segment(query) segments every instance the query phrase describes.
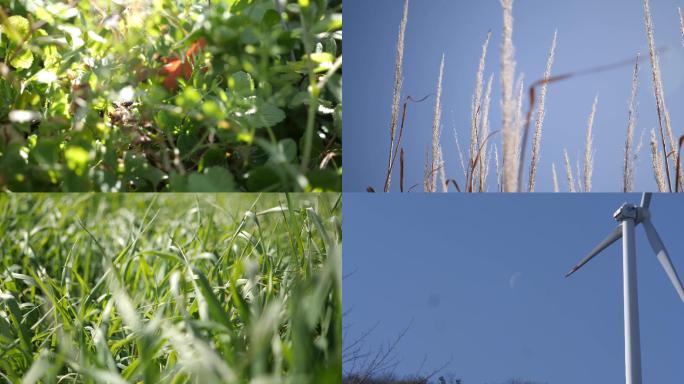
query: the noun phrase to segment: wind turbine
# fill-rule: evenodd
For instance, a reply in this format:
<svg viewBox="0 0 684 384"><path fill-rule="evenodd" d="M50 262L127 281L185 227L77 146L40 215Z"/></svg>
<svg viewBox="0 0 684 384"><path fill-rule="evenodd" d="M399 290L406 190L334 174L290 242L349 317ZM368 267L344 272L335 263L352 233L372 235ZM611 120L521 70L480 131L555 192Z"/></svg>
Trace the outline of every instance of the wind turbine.
<svg viewBox="0 0 684 384"><path fill-rule="evenodd" d="M625 202L612 216L621 224L601 242L583 259L567 273L566 277L570 276L595 256L622 237L623 243L623 286L624 310L625 366L626 384L642 384L640 341L638 309L636 260L635 247L635 226L643 224L647 237L652 248L682 301L684 302L684 288L677 274L661 239L651 221L649 208L651 197L651 193L644 193L639 207Z"/></svg>

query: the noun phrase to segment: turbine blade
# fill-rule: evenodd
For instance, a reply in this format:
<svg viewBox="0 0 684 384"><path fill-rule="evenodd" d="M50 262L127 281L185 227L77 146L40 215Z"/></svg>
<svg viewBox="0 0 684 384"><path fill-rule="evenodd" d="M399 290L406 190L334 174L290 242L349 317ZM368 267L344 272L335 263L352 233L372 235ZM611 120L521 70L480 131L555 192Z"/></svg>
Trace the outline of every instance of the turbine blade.
<svg viewBox="0 0 684 384"><path fill-rule="evenodd" d="M616 241L622 237L622 228L623 227L619 226L612 232L600 243L583 259L564 276L568 277L580 268L598 254Z"/></svg>
<svg viewBox="0 0 684 384"><path fill-rule="evenodd" d="M655 228L649 219L645 219L642 223L643 223L647 236L652 248L656 254L658 259L683 302L684 302L684 288L670 259L666 249Z"/></svg>
<svg viewBox="0 0 684 384"><path fill-rule="evenodd" d="M646 209L648 209L650 205L651 197L652 194L650 193L643 193L641 202L640 207Z"/></svg>

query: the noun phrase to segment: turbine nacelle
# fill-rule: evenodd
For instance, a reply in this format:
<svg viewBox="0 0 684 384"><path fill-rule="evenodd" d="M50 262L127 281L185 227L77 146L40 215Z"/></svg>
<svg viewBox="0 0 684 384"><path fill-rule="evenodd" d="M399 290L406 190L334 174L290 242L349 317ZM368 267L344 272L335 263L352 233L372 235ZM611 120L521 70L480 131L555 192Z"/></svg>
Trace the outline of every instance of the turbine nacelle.
<svg viewBox="0 0 684 384"><path fill-rule="evenodd" d="M638 207L632 204L624 203L613 215L616 221L620 222L626 220L631 219L636 221L638 214Z"/></svg>

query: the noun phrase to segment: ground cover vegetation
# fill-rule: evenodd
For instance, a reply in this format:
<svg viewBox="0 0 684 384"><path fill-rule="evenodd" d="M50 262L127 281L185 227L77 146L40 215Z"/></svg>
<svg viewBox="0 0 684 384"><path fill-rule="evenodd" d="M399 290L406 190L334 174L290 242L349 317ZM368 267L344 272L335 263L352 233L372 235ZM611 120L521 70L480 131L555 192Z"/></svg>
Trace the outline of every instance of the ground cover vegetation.
<svg viewBox="0 0 684 384"><path fill-rule="evenodd" d="M0 197L2 240L0 244L0 382L13 383L333 383L341 381L341 211L339 194L256 195L252 194L163 194L71 194L63 195L7 195Z"/></svg>
<svg viewBox="0 0 684 384"><path fill-rule="evenodd" d="M120 0L110 1L0 0L0 189L20 191L341 191L342 69L342 0Z"/></svg>

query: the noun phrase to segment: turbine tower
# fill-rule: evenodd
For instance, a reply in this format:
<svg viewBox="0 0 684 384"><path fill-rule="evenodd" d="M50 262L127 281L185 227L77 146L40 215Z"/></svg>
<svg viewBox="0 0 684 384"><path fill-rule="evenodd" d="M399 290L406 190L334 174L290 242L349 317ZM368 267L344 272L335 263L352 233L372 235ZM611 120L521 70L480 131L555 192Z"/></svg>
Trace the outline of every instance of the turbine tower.
<svg viewBox="0 0 684 384"><path fill-rule="evenodd" d="M651 193L644 193L639 207L625 202L612 216L621 224L601 242L583 259L567 273L566 277L570 276L595 256L622 237L623 244L623 281L624 313L625 367L626 384L642 384L638 306L636 260L635 239L635 226L642 224L652 248L682 301L684 302L684 288L677 274L661 239L651 221L649 208L651 197Z"/></svg>

